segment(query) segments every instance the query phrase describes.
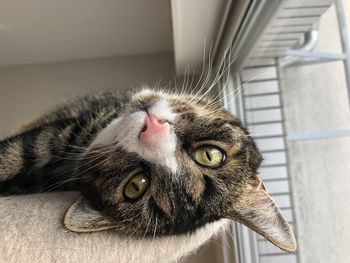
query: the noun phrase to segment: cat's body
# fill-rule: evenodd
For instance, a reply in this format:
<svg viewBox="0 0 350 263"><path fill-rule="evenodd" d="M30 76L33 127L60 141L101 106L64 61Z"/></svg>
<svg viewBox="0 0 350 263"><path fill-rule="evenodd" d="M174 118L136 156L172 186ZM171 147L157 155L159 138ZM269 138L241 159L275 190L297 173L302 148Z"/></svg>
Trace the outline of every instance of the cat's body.
<svg viewBox="0 0 350 263"><path fill-rule="evenodd" d="M75 175L76 167L78 161L81 155L97 134L101 130L110 123L112 119L118 117L127 101L127 97L113 92L100 92L95 94L91 94L71 100L59 106L52 111L25 125L21 128L20 133L9 138L0 143L0 152L1 156L0 165L0 193L5 195L68 189L76 188L76 181L69 184L60 184L63 180L71 178Z"/></svg>
<svg viewBox="0 0 350 263"><path fill-rule="evenodd" d="M188 235L216 223L223 218L233 219L245 224L285 250L291 251L295 249L295 242L292 232L276 206L266 193L263 185L257 174L262 158L252 139L239 120L214 103L194 96L174 95L148 90L144 90L132 96L122 96L116 93L105 93L87 96L70 102L57 108L53 111L25 126L21 133L0 142L0 194L6 195L58 190L80 190L85 198L77 202L70 208L65 217L65 226L74 232L88 232L113 229L124 234L140 236L167 236ZM207 234L213 235L216 230Z"/></svg>

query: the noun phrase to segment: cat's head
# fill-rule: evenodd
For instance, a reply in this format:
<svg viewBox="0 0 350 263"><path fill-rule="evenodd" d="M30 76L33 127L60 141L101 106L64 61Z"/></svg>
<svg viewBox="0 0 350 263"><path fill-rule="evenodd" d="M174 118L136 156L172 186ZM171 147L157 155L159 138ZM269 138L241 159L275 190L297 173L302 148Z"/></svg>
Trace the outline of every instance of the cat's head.
<svg viewBox="0 0 350 263"><path fill-rule="evenodd" d="M275 204L266 192L258 173L262 158L254 142L239 120L216 104L193 96L173 95L148 90L144 90L132 96L124 113L100 131L82 158L79 172L83 177L83 194L92 207L83 199L72 206L65 217L65 225L70 229L77 232L89 232L113 228L128 234L149 235L167 235L187 233L207 224L223 218L233 219L248 226L284 250L294 251L296 247L295 238L288 224Z"/></svg>

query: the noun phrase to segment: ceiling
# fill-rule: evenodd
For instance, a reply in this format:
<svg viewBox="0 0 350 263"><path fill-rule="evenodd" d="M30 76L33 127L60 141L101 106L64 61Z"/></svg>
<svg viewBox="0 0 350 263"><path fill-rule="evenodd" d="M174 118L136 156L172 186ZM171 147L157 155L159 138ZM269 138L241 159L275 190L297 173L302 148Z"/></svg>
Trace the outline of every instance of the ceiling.
<svg viewBox="0 0 350 263"><path fill-rule="evenodd" d="M172 38L170 4L168 0L107 0L103 1L97 0L62 0L58 1L36 0L25 1L19 0L0 0L0 66L42 63L112 56L119 56L165 52L172 51Z"/></svg>
<svg viewBox="0 0 350 263"><path fill-rule="evenodd" d="M56 62L106 57L135 55L168 52L173 52L178 75L185 74L187 67L200 71L203 60L208 59L209 50L214 51L220 37L220 30L227 6L231 4L234 0L103 0L61 0L57 1L39 0L0 0L0 66L7 66Z"/></svg>

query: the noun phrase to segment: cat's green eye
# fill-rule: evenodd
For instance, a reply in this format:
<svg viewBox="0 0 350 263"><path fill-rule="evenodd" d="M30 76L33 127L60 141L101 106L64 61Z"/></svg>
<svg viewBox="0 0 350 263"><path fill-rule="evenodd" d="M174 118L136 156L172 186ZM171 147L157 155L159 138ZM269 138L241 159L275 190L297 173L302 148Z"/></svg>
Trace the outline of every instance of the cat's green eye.
<svg viewBox="0 0 350 263"><path fill-rule="evenodd" d="M211 167L217 167L221 165L224 161L225 160L225 156L223 152L217 148L213 146L203 146L196 148L192 153L192 157L193 157L195 161L201 165Z"/></svg>
<svg viewBox="0 0 350 263"><path fill-rule="evenodd" d="M148 188L149 184L149 180L147 176L143 173L139 173L132 177L126 185L124 192L125 196L130 199L136 199L142 197Z"/></svg>

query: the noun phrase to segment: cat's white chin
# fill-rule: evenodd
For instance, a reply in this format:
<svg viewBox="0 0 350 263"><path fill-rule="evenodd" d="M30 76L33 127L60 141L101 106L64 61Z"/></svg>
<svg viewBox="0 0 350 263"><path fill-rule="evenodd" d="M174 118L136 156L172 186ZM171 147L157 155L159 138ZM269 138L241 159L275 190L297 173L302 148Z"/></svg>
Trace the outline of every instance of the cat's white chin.
<svg viewBox="0 0 350 263"><path fill-rule="evenodd" d="M96 139L92 143L90 147L108 145L112 143L116 143L127 151L138 154L141 158L153 163L167 167L172 173L177 173L179 167L175 152L177 140L176 135L172 127L169 130L169 132L153 136L150 140L146 141L140 139L140 133L144 127L145 119L148 115L144 110L131 113L126 113L113 121L97 135ZM176 114L172 112L166 99L161 99L148 109L148 113L160 119L165 120L171 123L175 121L176 117Z"/></svg>

